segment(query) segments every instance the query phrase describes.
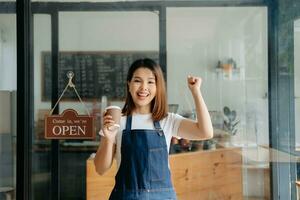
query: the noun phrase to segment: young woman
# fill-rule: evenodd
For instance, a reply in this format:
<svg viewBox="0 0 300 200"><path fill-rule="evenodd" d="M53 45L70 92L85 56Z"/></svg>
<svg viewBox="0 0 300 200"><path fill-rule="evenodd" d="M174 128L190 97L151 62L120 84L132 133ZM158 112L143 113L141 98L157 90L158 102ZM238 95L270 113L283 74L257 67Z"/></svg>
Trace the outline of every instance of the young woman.
<svg viewBox="0 0 300 200"><path fill-rule="evenodd" d="M125 104L122 110L121 125L120 130L111 130L107 128L114 123L110 115L104 115L101 141L94 160L95 167L97 172L102 175L111 167L114 158L116 158L118 169L115 179L115 185L110 197L111 200L157 200L176 199L176 195L172 186L168 160L168 153L171 137L174 136L194 140L202 140L212 138L213 134L213 130L211 120L200 90L202 80L198 77L188 76L187 83L193 97L195 105L197 117L196 121L184 118L178 114L168 113L164 78L160 66L150 59L141 59L134 62L129 69L127 77L127 94Z"/></svg>

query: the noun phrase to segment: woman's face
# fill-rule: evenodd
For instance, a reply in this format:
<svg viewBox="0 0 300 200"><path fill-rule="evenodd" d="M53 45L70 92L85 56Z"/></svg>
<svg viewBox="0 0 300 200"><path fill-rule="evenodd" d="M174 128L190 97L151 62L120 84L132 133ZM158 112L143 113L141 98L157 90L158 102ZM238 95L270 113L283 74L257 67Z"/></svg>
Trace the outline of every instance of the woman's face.
<svg viewBox="0 0 300 200"><path fill-rule="evenodd" d="M129 89L129 93L131 94L133 101L135 105L135 111L139 112L140 113L149 113L151 110L151 102L154 98L156 94L156 83L155 76L151 70L150 69L141 67L136 70L133 74L133 76L130 82L128 82Z"/></svg>

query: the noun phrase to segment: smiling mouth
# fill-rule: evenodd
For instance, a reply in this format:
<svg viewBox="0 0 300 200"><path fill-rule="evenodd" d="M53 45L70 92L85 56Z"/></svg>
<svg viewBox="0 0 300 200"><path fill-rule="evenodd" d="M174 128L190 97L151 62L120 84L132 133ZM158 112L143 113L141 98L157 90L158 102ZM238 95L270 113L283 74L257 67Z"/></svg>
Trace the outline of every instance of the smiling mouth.
<svg viewBox="0 0 300 200"><path fill-rule="evenodd" d="M144 98L149 96L151 94L147 93L138 92L137 95L139 97L143 97Z"/></svg>

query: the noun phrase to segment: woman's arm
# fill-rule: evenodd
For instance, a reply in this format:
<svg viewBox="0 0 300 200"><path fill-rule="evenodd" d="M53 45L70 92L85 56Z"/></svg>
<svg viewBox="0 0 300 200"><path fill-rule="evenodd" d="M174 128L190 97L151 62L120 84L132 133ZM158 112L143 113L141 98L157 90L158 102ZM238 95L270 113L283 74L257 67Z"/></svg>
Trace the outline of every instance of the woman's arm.
<svg viewBox="0 0 300 200"><path fill-rule="evenodd" d="M202 140L209 139L213 137L213 129L210 117L208 110L201 93L200 89L202 82L201 78L188 76L188 80L187 78L188 85L193 97L195 105L197 118L197 122L189 119L184 118L181 122L179 126L178 132L178 136L184 138L194 140Z"/></svg>
<svg viewBox="0 0 300 200"><path fill-rule="evenodd" d="M115 153L116 146L115 141L115 137L118 131L119 130L114 130L112 131L108 129L109 126L114 123L111 116L109 115L105 115L103 121L103 127L102 132L103 130L104 137L101 138L100 144L95 156L94 161L95 168L97 173L101 175L102 175L111 167Z"/></svg>

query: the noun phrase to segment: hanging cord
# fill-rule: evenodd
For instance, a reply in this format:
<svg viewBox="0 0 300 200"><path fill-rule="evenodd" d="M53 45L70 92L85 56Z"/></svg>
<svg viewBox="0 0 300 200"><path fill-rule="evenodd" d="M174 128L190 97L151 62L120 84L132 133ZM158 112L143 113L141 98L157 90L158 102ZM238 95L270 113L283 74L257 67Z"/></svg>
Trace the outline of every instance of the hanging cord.
<svg viewBox="0 0 300 200"><path fill-rule="evenodd" d="M62 93L54 106L51 110L49 114L50 115L51 115L63 96L65 92L68 88L69 87L73 88L78 98L82 104L89 116L90 118L90 114L87 108L83 102L77 91L75 87L75 85L72 81L73 77L74 77L74 73L71 71L70 70L67 74L67 76L69 79L68 83L64 89Z"/></svg>

